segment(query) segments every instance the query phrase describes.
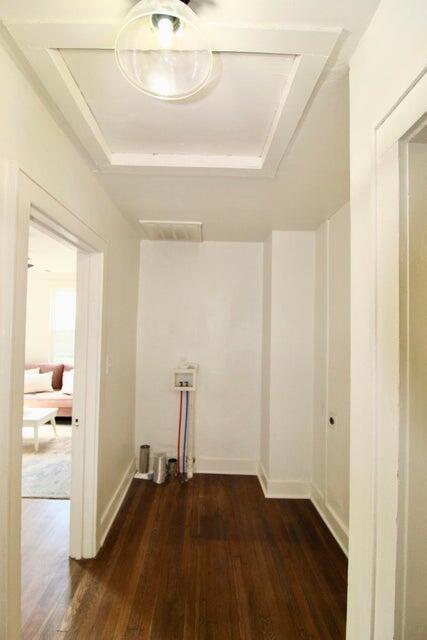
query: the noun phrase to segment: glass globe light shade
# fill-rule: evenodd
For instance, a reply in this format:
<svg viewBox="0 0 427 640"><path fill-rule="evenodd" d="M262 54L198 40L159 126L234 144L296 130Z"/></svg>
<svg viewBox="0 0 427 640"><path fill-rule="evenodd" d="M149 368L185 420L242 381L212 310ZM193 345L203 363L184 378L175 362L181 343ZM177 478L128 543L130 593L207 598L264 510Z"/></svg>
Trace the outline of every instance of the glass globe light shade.
<svg viewBox="0 0 427 640"><path fill-rule="evenodd" d="M208 81L212 69L213 55L207 42L201 22L195 13L181 0L142 0L128 13L125 23L116 37L115 54L119 68L128 81L139 90L154 97L166 100L176 100L188 97L200 90Z"/></svg>

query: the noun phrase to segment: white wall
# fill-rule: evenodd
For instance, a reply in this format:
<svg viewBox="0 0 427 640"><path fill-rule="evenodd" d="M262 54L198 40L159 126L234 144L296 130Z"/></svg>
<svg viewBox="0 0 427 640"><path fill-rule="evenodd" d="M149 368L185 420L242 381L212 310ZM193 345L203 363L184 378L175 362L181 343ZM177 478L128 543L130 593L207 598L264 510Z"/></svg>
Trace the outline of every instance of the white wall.
<svg viewBox="0 0 427 640"><path fill-rule="evenodd" d="M173 371L183 357L200 364L196 398L196 413L195 446L196 468L203 471L239 473L256 473L259 454L259 431L261 407L262 262L262 243L216 243L206 242L202 244L142 241L141 246L140 286L138 320L138 359L136 397L136 446L148 442L154 451L163 450L171 454L176 454L178 411L178 394L171 389Z"/></svg>
<svg viewBox="0 0 427 640"><path fill-rule="evenodd" d="M104 348L111 361L110 374L101 373L102 406L101 410L99 442L98 527L101 536L100 521L132 460L134 453L134 385L138 255L138 242L134 232L107 195L81 155L46 109L45 105L9 54L0 44L0 76L2 80L2 98L0 102L0 158L11 161L108 242L105 264L104 314ZM7 211L1 211L2 215L7 216Z"/></svg>
<svg viewBox="0 0 427 640"><path fill-rule="evenodd" d="M272 302L271 293L272 263L272 239L271 234L264 243L263 254L263 315L262 338L262 383L261 406L260 445L260 468L267 479L270 475L270 387L271 365L271 306Z"/></svg>
<svg viewBox="0 0 427 640"><path fill-rule="evenodd" d="M329 220L329 261L328 276L329 330L328 349L329 353L328 374L328 414L335 416L335 426L327 429L325 498L329 509L343 528L347 532L349 513L349 441L350 419L350 210L347 204Z"/></svg>
<svg viewBox="0 0 427 640"><path fill-rule="evenodd" d="M260 474L266 494L273 496L310 496L311 487L313 399L314 300L315 232L273 232L271 238L271 249L267 243L266 250L264 305L264 356L263 417L262 433L263 451L268 446L268 456L264 452Z"/></svg>
<svg viewBox="0 0 427 640"><path fill-rule="evenodd" d="M427 6L424 0L405 2L398 0L382 0L351 61L350 72L350 157L351 179L351 446L349 578L347 636L349 640L367 640L372 637L372 625L374 613L375 535L375 504L374 500L375 474L375 450L382 443L375 443L375 382L374 377L375 355L375 311L376 205L375 182L375 128L421 73L427 58L427 40L426 36Z"/></svg>
<svg viewBox="0 0 427 640"><path fill-rule="evenodd" d="M348 203L316 231L316 293L315 316L315 361L313 448L313 500L345 550L348 545L349 491L350 374L350 211ZM331 426L328 421L332 415L335 424Z"/></svg>
<svg viewBox="0 0 427 640"><path fill-rule="evenodd" d="M25 358L27 363L36 363L51 362L51 349L52 345L50 329L50 319L52 296L55 290L70 289L75 290L76 284L76 274L54 274L30 269L28 272L27 285L26 343L26 354Z"/></svg>
<svg viewBox="0 0 427 640"><path fill-rule="evenodd" d="M329 229L329 221L325 221L316 231L315 250L315 300L314 341L314 393L313 422L313 461L312 476L314 497L319 505L324 499L325 473L325 450L327 410L328 346L328 255Z"/></svg>

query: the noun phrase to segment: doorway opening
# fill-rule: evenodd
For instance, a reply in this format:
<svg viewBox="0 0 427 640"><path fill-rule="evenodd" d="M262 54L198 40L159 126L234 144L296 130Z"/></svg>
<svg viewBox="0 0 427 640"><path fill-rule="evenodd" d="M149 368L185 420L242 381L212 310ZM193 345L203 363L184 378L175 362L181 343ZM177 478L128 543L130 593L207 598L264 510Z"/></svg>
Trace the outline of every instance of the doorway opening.
<svg viewBox="0 0 427 640"><path fill-rule="evenodd" d="M74 368L75 374L72 405L72 454L70 500L66 502L69 507L69 545L64 536L57 537L58 545L66 542L65 551L66 571L73 571L68 556L73 559L94 558L100 546L99 521L97 510L98 480L98 434L101 417L101 370L103 366L104 257L107 250L107 242L70 210L13 164L7 164L5 168L5 201L7 205L7 217L2 217L2 274L2 307L0 316L2 351L2 365L0 375L3 384L2 401L0 408L4 438L4 450L8 452L9 465L3 471L8 480L9 494L8 508L2 511L3 531L5 535L3 549L9 567L3 611L2 628L8 628L8 637L18 637L21 633L21 585L33 590L33 594L41 590L57 599L61 597L59 589L60 578L50 590L42 583L38 583L34 572L26 585L21 578L21 551L25 552L25 546L21 548L21 499L23 410L28 266L30 227L34 227L61 242L73 247L76 253L76 294ZM39 533L28 553L35 558L41 539L54 529L54 521L48 513L38 521ZM61 350L61 339L65 336L56 336L55 350ZM62 501L46 500L51 506ZM36 637L30 628L29 637ZM51 422L51 434L53 438L53 426Z"/></svg>
<svg viewBox="0 0 427 640"><path fill-rule="evenodd" d="M22 482L21 490L23 499L70 499L71 489L71 455L73 386L74 378L74 346L76 307L76 273L77 251L74 247L57 239L34 225L30 225L27 285L23 439Z"/></svg>
<svg viewBox="0 0 427 640"><path fill-rule="evenodd" d="M25 346L24 398L22 441L22 535L22 638L34 637L34 619L48 620L54 600L47 594L59 592L60 576L69 572L70 534L70 511L72 460L74 363L76 311L76 289L77 249L69 243L32 222L29 227ZM52 620L54 626L58 621Z"/></svg>

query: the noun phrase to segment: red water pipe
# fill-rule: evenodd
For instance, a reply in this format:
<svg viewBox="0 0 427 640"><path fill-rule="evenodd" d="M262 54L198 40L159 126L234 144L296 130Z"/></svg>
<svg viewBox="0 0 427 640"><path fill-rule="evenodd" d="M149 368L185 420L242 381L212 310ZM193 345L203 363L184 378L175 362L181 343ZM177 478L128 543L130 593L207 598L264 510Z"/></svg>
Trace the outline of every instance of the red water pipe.
<svg viewBox="0 0 427 640"><path fill-rule="evenodd" d="M180 455L181 441L181 433L182 415L183 393L184 392L180 391L180 399L179 420L178 438L177 457L177 464L178 474L181 473Z"/></svg>

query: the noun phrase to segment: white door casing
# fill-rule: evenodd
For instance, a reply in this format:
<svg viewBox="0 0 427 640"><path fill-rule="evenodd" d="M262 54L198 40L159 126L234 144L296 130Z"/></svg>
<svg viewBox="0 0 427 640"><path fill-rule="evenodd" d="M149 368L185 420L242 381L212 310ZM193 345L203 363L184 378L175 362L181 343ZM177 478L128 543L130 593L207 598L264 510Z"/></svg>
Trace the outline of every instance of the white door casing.
<svg viewBox="0 0 427 640"><path fill-rule="evenodd" d="M30 222L74 245L78 250L77 273L77 316L76 321L75 386L73 400L73 420L78 419L79 426L73 429L70 553L73 558L92 557L97 553L97 450L101 392L100 373L102 365L103 265L107 242L11 162L5 161L1 164L0 237L0 345L1 349L0 370L0 433L2 440L0 475L0 540L1 544L0 583L0 638L14 639L20 637L20 562L21 494L21 440L23 404L23 373L25 361L25 336L28 234Z"/></svg>
<svg viewBox="0 0 427 640"><path fill-rule="evenodd" d="M376 209L375 230L376 243L375 250L376 267L374 275L375 284L374 379L374 420L373 451L369 446L365 447L364 456L372 456L374 470L373 477L373 506L371 540L372 547L363 551L370 554L372 573L372 584L365 587L369 590L371 629L368 640L390 640L395 636L396 600L396 577L399 555L399 467L401 440L401 404L400 389L401 373L400 350L401 324L400 320L401 236L401 216L406 190L404 167L405 149L414 127L425 114L427 102L427 75L424 69L375 129L376 164L375 169L375 205ZM353 627L347 627L347 637L359 637ZM356 552L350 555L350 562L357 562ZM350 548L352 545L352 531L350 518ZM357 510L357 505L350 503L350 510ZM350 614L351 625L355 622L354 616ZM352 434L358 425L352 424ZM354 606L350 598L349 608Z"/></svg>

